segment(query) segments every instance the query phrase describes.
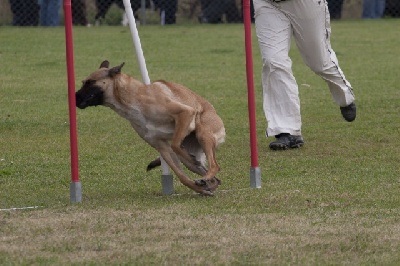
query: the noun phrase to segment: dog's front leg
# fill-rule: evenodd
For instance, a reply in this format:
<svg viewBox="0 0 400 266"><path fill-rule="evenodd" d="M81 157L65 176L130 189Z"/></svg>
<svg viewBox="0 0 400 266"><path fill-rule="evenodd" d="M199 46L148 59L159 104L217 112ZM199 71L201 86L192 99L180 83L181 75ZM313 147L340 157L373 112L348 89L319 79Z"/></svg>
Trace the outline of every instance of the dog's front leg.
<svg viewBox="0 0 400 266"><path fill-rule="evenodd" d="M201 194L210 196L213 195L208 186L206 183L202 184L200 184L194 181L187 177L181 168L179 164L179 160L176 156L173 151L169 146L167 142L157 149L165 161L167 163L177 176L182 184L197 192Z"/></svg>

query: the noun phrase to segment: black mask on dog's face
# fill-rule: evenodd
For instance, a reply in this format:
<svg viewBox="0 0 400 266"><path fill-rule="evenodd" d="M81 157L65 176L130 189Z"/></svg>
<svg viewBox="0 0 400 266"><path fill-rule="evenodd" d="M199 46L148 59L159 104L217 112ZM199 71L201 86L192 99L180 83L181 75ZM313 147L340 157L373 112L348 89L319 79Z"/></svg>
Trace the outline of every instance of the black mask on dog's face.
<svg viewBox="0 0 400 266"><path fill-rule="evenodd" d="M76 92L76 106L81 109L83 109L89 106L95 106L104 104L104 92L102 88L98 85L96 83L103 81L103 86L105 83L105 79L114 79L117 75L121 74L121 70L124 65L124 63L118 66L109 69L109 62L106 60L101 63L99 70L98 70L93 73L84 81L82 86L79 91Z"/></svg>
<svg viewBox="0 0 400 266"><path fill-rule="evenodd" d="M102 105L103 103L103 94L104 94L101 88L94 83L97 81L91 80L85 80L80 90L76 92L76 106L81 109L84 109L89 106L93 106Z"/></svg>

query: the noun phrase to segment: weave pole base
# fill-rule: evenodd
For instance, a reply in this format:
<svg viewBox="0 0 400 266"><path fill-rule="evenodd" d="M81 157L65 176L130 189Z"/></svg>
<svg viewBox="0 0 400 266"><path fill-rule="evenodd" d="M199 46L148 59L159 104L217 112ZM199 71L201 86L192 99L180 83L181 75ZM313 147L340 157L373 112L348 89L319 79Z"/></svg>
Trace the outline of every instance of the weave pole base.
<svg viewBox="0 0 400 266"><path fill-rule="evenodd" d="M261 188L261 172L259 167L251 167L250 170L250 187L253 188Z"/></svg>
<svg viewBox="0 0 400 266"><path fill-rule="evenodd" d="M78 182L71 182L70 187L70 199L71 203L78 203L82 202L82 189L81 184L78 180Z"/></svg>
<svg viewBox="0 0 400 266"><path fill-rule="evenodd" d="M165 195L172 195L174 193L173 180L173 175L164 175L164 173L161 177L162 190L162 194Z"/></svg>

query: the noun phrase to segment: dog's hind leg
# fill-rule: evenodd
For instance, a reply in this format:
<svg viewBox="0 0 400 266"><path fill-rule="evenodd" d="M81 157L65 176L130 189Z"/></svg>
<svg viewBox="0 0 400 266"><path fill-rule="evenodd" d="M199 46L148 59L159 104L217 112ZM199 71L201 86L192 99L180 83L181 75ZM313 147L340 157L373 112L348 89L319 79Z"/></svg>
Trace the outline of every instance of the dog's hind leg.
<svg viewBox="0 0 400 266"><path fill-rule="evenodd" d="M181 147L184 140L195 128L196 110L191 107L181 103L174 101L169 101L167 108L171 113L174 119L175 125L175 130L171 140L171 148L180 158L184 158L186 161L194 163L193 159L187 151Z"/></svg>
<svg viewBox="0 0 400 266"><path fill-rule="evenodd" d="M200 162L195 164L194 164L191 162L189 162L182 158L180 158L180 161L191 171L201 176L202 176L206 175L207 171L207 170L204 165L203 166ZM149 163L146 170L149 171L159 166L161 166L161 161L160 156Z"/></svg>
<svg viewBox="0 0 400 266"><path fill-rule="evenodd" d="M192 160L190 161L185 160L185 158L179 157L180 161L185 165L187 169L201 176L206 175L207 171L205 164L206 157L202 148L196 137L195 131L185 137L181 145L182 150L183 149L191 156ZM147 167L147 172L161 165L160 156L149 163Z"/></svg>
<svg viewBox="0 0 400 266"><path fill-rule="evenodd" d="M157 149L162 157L177 176L182 184L197 192L201 194L210 196L212 195L212 191L208 186L208 184L204 183L199 183L192 180L186 176L179 164L179 160L176 156L176 155L167 143L165 143L161 145Z"/></svg>
<svg viewBox="0 0 400 266"><path fill-rule="evenodd" d="M185 165L186 168L192 172L201 176L205 176L207 172L207 169L203 166L200 164L194 164L191 162L189 162L183 158L180 158L181 162Z"/></svg>
<svg viewBox="0 0 400 266"><path fill-rule="evenodd" d="M205 164L206 157L202 148L196 137L196 134L197 133L193 132L186 136L181 145L182 149L183 149L191 156L192 160L190 161L185 160L185 159L180 157L181 162L191 171L201 176L207 175L206 174L207 170Z"/></svg>
<svg viewBox="0 0 400 266"><path fill-rule="evenodd" d="M193 164L192 162L188 162L185 160L181 158L180 157L180 161L191 171L201 176L203 176L207 173L207 169L202 165L201 165L199 161L199 164ZM159 166L161 166L161 161L160 156L149 163L146 169L146 171L150 171L155 168Z"/></svg>
<svg viewBox="0 0 400 266"><path fill-rule="evenodd" d="M202 127L197 127L196 136L205 153L207 160L208 164L208 168L207 172L202 179L196 180L196 184L207 184L209 188L213 191L217 189L217 187L221 184L220 180L216 178L216 174L220 171L220 167L217 162L215 152L217 145L214 137L209 129L203 125Z"/></svg>
<svg viewBox="0 0 400 266"><path fill-rule="evenodd" d="M201 140L206 156L208 164L208 170L206 174L204 175L202 179L196 180L196 184L201 184L206 183L211 190L212 191L216 190L217 188L221 183L221 182L217 177L216 179L216 174L220 171L220 167L217 162L215 156L215 151L216 147L214 142L210 140L206 141L207 140Z"/></svg>

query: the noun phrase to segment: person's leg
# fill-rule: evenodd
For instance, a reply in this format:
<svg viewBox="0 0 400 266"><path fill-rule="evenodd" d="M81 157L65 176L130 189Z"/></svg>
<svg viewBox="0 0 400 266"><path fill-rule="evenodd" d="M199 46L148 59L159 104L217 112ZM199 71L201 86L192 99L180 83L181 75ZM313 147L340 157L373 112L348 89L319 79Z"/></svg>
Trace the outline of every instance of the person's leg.
<svg viewBox="0 0 400 266"><path fill-rule="evenodd" d="M177 1L178 0L161 0L160 5L160 13L161 23L162 25L169 24L175 24L176 22Z"/></svg>
<svg viewBox="0 0 400 266"><path fill-rule="evenodd" d="M268 124L267 132L267 136L276 136L282 133L288 133L292 135L301 135L301 126L300 103L298 91L298 86L292 72L292 62L288 55L290 48L292 32L292 27L288 18L278 7L276 7L268 1L258 0L254 0L255 16L255 25L263 63L262 74L263 100L263 107Z"/></svg>
<svg viewBox="0 0 400 266"><path fill-rule="evenodd" d="M386 0L377 0L376 3L376 18L382 18L384 14L386 2Z"/></svg>
<svg viewBox="0 0 400 266"><path fill-rule="evenodd" d="M331 0L329 1L328 2L328 6L329 12L331 16L332 19L340 19L341 17L341 12L342 8L343 0Z"/></svg>
<svg viewBox="0 0 400 266"><path fill-rule="evenodd" d="M17 7L19 10L21 17L20 26L37 26L39 23L39 9L38 0L18 0L19 4Z"/></svg>
<svg viewBox="0 0 400 266"><path fill-rule="evenodd" d="M72 7L72 16L73 24L76 25L88 26L88 23L86 9L86 5L85 0L73 0L71 1Z"/></svg>
<svg viewBox="0 0 400 266"><path fill-rule="evenodd" d="M142 6L141 5L141 0L132 0L130 1L132 10L136 21L138 22L136 23L141 23L138 21L140 21L139 17L137 13L141 13L143 11L137 11L140 10ZM126 25L128 24L127 17L126 13L124 13L122 22L122 25ZM121 4L121 9L125 10L125 8L122 0L119 0ZM146 3L145 6L146 8Z"/></svg>
<svg viewBox="0 0 400 266"><path fill-rule="evenodd" d="M336 18L337 16L336 1L332 0L328 1L328 8L332 18Z"/></svg>
<svg viewBox="0 0 400 266"><path fill-rule="evenodd" d="M134 14L140 9L142 8L142 4L141 2L143 1L139 0L132 0L130 1L131 3L131 7L133 11ZM145 8L147 8L146 3L145 4ZM124 10L124 7L123 8Z"/></svg>
<svg viewBox="0 0 400 266"><path fill-rule="evenodd" d="M104 19L107 12L110 7L113 3L113 0L96 0L96 6L98 11L95 16L96 24L100 24L100 20Z"/></svg>
<svg viewBox="0 0 400 266"><path fill-rule="evenodd" d="M39 21L41 26L47 26L47 13L48 7L47 9L48 4L48 0L40 0L38 1L40 8L40 14Z"/></svg>
<svg viewBox="0 0 400 266"><path fill-rule="evenodd" d="M204 8L202 2L202 15L200 19L201 24L202 23L221 23L222 21L222 17L225 7L223 3L225 3L223 1L219 0L211 0L213 1L205 2Z"/></svg>
<svg viewBox="0 0 400 266"><path fill-rule="evenodd" d="M346 107L353 103L355 99L351 85L346 79L340 67L335 53L331 47L330 40L331 31L329 14L326 1L314 0L297 0L286 2L285 11L287 16L292 22L295 40L304 61L306 65L317 74L323 78L327 83L333 98L340 107Z"/></svg>
<svg viewBox="0 0 400 266"><path fill-rule="evenodd" d="M341 18L342 14L343 4L343 0L338 0L337 3L337 9L338 7L337 11L339 14L339 18Z"/></svg>
<svg viewBox="0 0 400 266"><path fill-rule="evenodd" d="M168 8L166 10L166 24L175 24L176 22L176 14L178 6L178 1L176 0L170 0L168 6Z"/></svg>
<svg viewBox="0 0 400 266"><path fill-rule="evenodd" d="M241 17L239 13L239 9L238 9L236 4L236 0L226 0L225 3L226 8L225 9L226 19L228 23L237 23L241 22Z"/></svg>
<svg viewBox="0 0 400 266"><path fill-rule="evenodd" d="M61 4L61 0L51 0L48 2L47 19L48 26L58 26L60 22L60 14Z"/></svg>
<svg viewBox="0 0 400 266"><path fill-rule="evenodd" d="M26 0L15 0L11 2L11 6L12 10L15 10L12 12L15 12L15 16L13 21L13 25L18 26L29 26L29 18L27 15L29 14L30 10L29 2L26 2Z"/></svg>
<svg viewBox="0 0 400 266"><path fill-rule="evenodd" d="M373 18L375 17L374 12L374 4L375 0L363 0L363 7L362 18Z"/></svg>

